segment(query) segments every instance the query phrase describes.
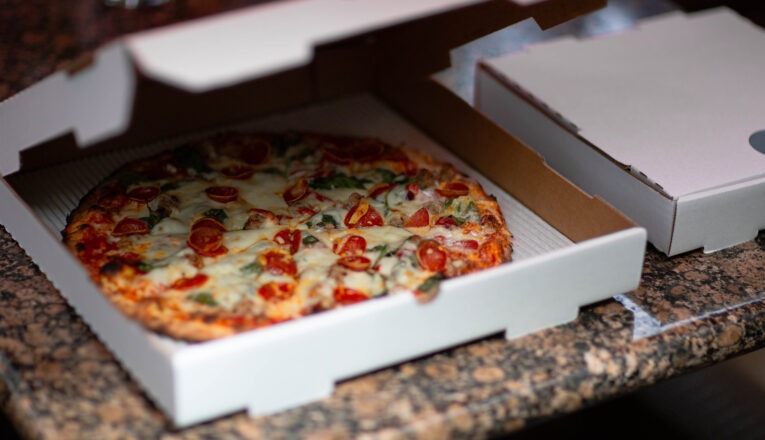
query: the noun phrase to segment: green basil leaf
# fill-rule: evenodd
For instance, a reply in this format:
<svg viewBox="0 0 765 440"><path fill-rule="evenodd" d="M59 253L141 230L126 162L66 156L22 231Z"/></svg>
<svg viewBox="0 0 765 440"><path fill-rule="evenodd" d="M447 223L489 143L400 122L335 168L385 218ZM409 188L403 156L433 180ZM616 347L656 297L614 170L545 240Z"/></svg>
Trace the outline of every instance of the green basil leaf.
<svg viewBox="0 0 765 440"><path fill-rule="evenodd" d="M217 306L218 304L217 302L209 292L202 292L194 294L188 296L188 299L198 303L210 306Z"/></svg>
<svg viewBox="0 0 765 440"><path fill-rule="evenodd" d="M223 209L213 208L209 209L203 213L203 216L212 218L212 219L216 220L221 223L224 223L228 216L226 212Z"/></svg>
<svg viewBox="0 0 765 440"><path fill-rule="evenodd" d="M415 289L421 292L429 293L438 288L440 282L446 278L442 273L437 273L427 279L419 286Z"/></svg>
<svg viewBox="0 0 765 440"><path fill-rule="evenodd" d="M251 274L258 275L262 273L263 269L262 265L256 261L241 267L240 270L242 272Z"/></svg>
<svg viewBox="0 0 765 440"><path fill-rule="evenodd" d="M319 239L312 235L308 234L306 234L303 238L302 240L302 244L307 246L315 243L319 242Z"/></svg>
<svg viewBox="0 0 765 440"><path fill-rule="evenodd" d="M339 173L331 176L315 178L309 182L309 186L314 189L321 189L330 190L339 188L360 189L364 189L366 184L372 182L369 180L347 175L342 173Z"/></svg>

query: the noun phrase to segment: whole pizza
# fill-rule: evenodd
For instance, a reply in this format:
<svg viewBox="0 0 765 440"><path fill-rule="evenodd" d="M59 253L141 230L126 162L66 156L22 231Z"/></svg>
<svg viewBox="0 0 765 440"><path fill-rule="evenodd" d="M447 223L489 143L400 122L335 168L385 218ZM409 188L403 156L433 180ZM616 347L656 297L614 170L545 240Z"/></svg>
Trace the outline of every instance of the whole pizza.
<svg viewBox="0 0 765 440"><path fill-rule="evenodd" d="M87 194L70 216L63 234L65 243L85 265L91 277L119 309L152 330L183 340L203 341L237 333L399 292L413 292L424 300L437 293L439 281L510 261L511 237L495 198L486 194L479 184L451 166L414 149L390 145L377 139L309 133L228 133L188 144L124 166Z"/></svg>

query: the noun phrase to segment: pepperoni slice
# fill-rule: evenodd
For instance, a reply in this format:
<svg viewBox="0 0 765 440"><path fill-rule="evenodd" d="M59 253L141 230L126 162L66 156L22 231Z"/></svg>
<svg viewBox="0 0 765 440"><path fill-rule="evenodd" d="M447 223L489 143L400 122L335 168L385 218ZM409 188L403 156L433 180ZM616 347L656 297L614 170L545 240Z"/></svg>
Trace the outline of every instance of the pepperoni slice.
<svg viewBox="0 0 765 440"><path fill-rule="evenodd" d="M301 241L301 231L297 230L290 231L289 229L283 229L276 234L273 239L277 244L284 246L288 246L291 254L295 254L299 249Z"/></svg>
<svg viewBox="0 0 765 440"><path fill-rule="evenodd" d="M259 287L257 292L259 296L268 301L279 301L289 299L294 293L295 284L288 282L269 282Z"/></svg>
<svg viewBox="0 0 765 440"><path fill-rule="evenodd" d="M417 246L416 257L419 264L423 269L433 272L440 272L446 266L447 255L442 246L436 240L424 240Z"/></svg>
<svg viewBox="0 0 765 440"><path fill-rule="evenodd" d="M339 286L334 289L333 296L336 302L341 305L348 305L360 302L368 299L367 295L355 289L350 288L343 286Z"/></svg>
<svg viewBox="0 0 765 440"><path fill-rule="evenodd" d="M111 233L114 236L124 236L145 234L149 232L149 228L147 223L141 220L134 218L126 217L116 224Z"/></svg>
<svg viewBox="0 0 765 440"><path fill-rule="evenodd" d="M288 188L282 195L285 202L290 206L307 196L309 192L309 187L306 179L301 178L293 185Z"/></svg>
<svg viewBox="0 0 765 440"><path fill-rule="evenodd" d="M457 226L457 224L455 220L451 217L447 216L443 217L441 217L436 220L435 224L439 226L442 226L448 229L450 229L456 226Z"/></svg>
<svg viewBox="0 0 765 440"><path fill-rule="evenodd" d="M369 258L359 255L350 255L338 259L337 263L342 266L348 269L355 271L364 271L368 270L371 265L371 261Z"/></svg>
<svg viewBox="0 0 765 440"><path fill-rule="evenodd" d="M235 201L238 199L238 194L239 192L237 188L230 186L213 186L205 189L206 196L214 201L221 203L227 203Z"/></svg>
<svg viewBox="0 0 765 440"><path fill-rule="evenodd" d="M263 139L252 138L248 138L245 143L240 145L237 152L237 156L242 160L252 165L262 164L268 159L271 149L271 144Z"/></svg>
<svg viewBox="0 0 765 440"><path fill-rule="evenodd" d="M140 186L134 188L127 192L127 196L132 200L142 203L147 203L151 201L157 197L161 192L160 188L151 186Z"/></svg>
<svg viewBox="0 0 765 440"><path fill-rule="evenodd" d="M230 165L220 170L222 174L230 178L238 180L244 180L249 179L253 175L255 170L250 167L242 165Z"/></svg>
<svg viewBox="0 0 765 440"><path fill-rule="evenodd" d="M469 250L475 250L479 248L479 244L478 241L474 240L459 240L455 242L454 241L454 246L458 248Z"/></svg>
<svg viewBox="0 0 765 440"><path fill-rule="evenodd" d="M223 232L216 228L201 226L192 230L187 240L187 244L198 254L204 256L215 256L225 252L226 248L222 246L223 238Z"/></svg>
<svg viewBox="0 0 765 440"><path fill-rule="evenodd" d="M297 267L291 255L277 249L273 249L261 255L261 257L265 270L274 275L283 275L294 276L297 272Z"/></svg>
<svg viewBox="0 0 765 440"><path fill-rule="evenodd" d="M378 183L370 188L368 191L368 196L373 198L377 198L379 196L388 192L396 186L395 184L383 183Z"/></svg>
<svg viewBox="0 0 765 440"><path fill-rule="evenodd" d="M414 200L417 195L418 194L420 189L418 184L414 183L410 183L406 185L406 190L407 192L406 196L407 200Z"/></svg>
<svg viewBox="0 0 765 440"><path fill-rule="evenodd" d="M335 245L335 252L339 255L343 256L354 255L359 255L365 252L367 247L367 242L365 238L359 235L349 235L343 238L342 238L340 242Z"/></svg>
<svg viewBox="0 0 765 440"><path fill-rule="evenodd" d="M360 227L383 226L384 221L381 215L371 206L366 202L362 201L352 207L347 214L344 220L344 224L349 228Z"/></svg>
<svg viewBox="0 0 765 440"><path fill-rule="evenodd" d="M208 276L204 274L198 274L190 278L181 278L176 280L169 286L173 289L181 290L185 290L200 286L208 280Z"/></svg>
<svg viewBox="0 0 765 440"><path fill-rule="evenodd" d="M194 222L191 227L191 231L192 230L202 227L206 227L216 229L222 232L226 232L227 230L225 226L221 222L210 217L202 217Z"/></svg>
<svg viewBox="0 0 765 440"><path fill-rule="evenodd" d="M409 227L422 227L429 226L429 222L430 218L429 213L427 209L423 207L418 210L408 218L403 227L411 228Z"/></svg>
<svg viewBox="0 0 765 440"><path fill-rule="evenodd" d="M453 181L444 184L435 190L441 196L449 198L453 198L469 194L469 188L466 184L462 182Z"/></svg>

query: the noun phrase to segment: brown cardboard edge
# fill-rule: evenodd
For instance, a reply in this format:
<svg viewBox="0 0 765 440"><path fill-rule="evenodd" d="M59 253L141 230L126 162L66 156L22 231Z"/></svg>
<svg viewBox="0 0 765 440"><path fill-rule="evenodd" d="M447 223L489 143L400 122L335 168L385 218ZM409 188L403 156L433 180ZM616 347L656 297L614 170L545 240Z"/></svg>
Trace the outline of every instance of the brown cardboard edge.
<svg viewBox="0 0 765 440"><path fill-rule="evenodd" d="M385 100L442 144L449 148L469 164L474 167L573 241L578 242L636 226L633 222L599 197L590 196L547 166L542 157L515 137L505 131L444 87L431 79L414 83L385 85L380 87L380 93Z"/></svg>

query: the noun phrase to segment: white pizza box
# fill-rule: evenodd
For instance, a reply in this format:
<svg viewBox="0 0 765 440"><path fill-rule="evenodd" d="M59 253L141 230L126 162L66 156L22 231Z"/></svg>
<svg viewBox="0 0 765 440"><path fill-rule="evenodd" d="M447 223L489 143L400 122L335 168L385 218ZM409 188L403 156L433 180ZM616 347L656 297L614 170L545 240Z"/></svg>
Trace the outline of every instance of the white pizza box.
<svg viewBox="0 0 765 440"><path fill-rule="evenodd" d="M765 223L765 88L761 84L765 67L765 31L726 8L721 8L687 15L677 12L645 20L624 33L581 40L566 38L530 46L524 51L483 61L477 75L476 105L480 110L542 154L548 164L589 193L601 196L648 230L648 239L662 252L673 255L703 247L708 253L753 239Z"/></svg>
<svg viewBox="0 0 765 440"><path fill-rule="evenodd" d="M182 427L242 410L254 416L272 413L330 395L337 381L502 331L509 339L575 319L580 307L638 287L646 232L600 199L589 196L548 168L536 154L426 75L448 65L448 49L486 32L530 16L549 25L603 2L550 0L520 7L520 2L344 0L274 1L242 11L128 36L103 47L77 68L59 72L0 105L0 221L176 426ZM514 262L444 282L436 299L423 304L407 293L381 298L219 340L190 344L149 332L117 311L99 292L75 258L61 244L60 232L68 213L88 190L119 165L189 139L232 127L311 130L378 137L390 142L423 148L473 174L500 202L515 237ZM299 23L283 35L283 22ZM244 41L278 46L273 51Z"/></svg>

